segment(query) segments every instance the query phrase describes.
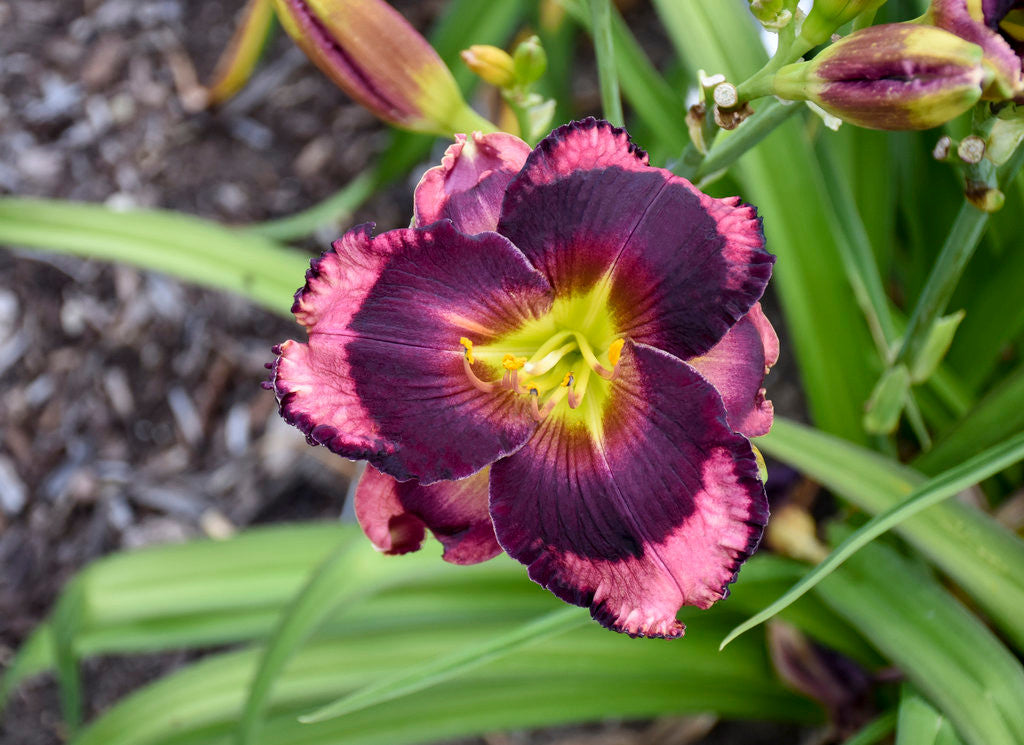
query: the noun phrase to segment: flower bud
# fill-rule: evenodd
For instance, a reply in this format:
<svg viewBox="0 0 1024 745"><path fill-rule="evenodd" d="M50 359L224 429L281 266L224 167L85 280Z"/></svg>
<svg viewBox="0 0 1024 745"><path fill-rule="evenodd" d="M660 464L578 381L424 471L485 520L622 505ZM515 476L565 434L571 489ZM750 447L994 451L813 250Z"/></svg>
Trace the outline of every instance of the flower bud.
<svg viewBox="0 0 1024 745"><path fill-rule="evenodd" d="M473 45L461 52L461 58L470 70L484 81L499 88L509 88L516 84L516 71L513 59L508 53L497 47L489 45Z"/></svg>
<svg viewBox="0 0 1024 745"><path fill-rule="evenodd" d="M981 48L941 29L909 23L901 23L870 27L852 34L826 48L810 61L792 64L782 68L773 80L774 93L784 99L812 101L829 113L855 125L876 129L897 130L925 129L937 126L965 112L978 101L991 75L982 64Z"/></svg>
<svg viewBox="0 0 1024 745"><path fill-rule="evenodd" d="M772 29L777 29L787 25L792 19L792 11L786 7L787 3L783 0L749 0L751 12L764 27Z"/></svg>
<svg viewBox="0 0 1024 745"><path fill-rule="evenodd" d="M886 0L815 0L814 4L803 24L800 35L810 44L816 46L829 40L832 34L841 27L863 13L875 11L884 4Z"/></svg>
<svg viewBox="0 0 1024 745"><path fill-rule="evenodd" d="M529 85L540 79L547 70L547 57L542 45L538 36L534 35L519 44L514 51L514 62L517 81L523 85Z"/></svg>
<svg viewBox="0 0 1024 745"><path fill-rule="evenodd" d="M431 46L402 16L383 0L274 0L275 9L283 27L315 64L351 97L381 119L401 128L450 136L454 131L493 130L493 126L477 114L466 104L450 71Z"/></svg>

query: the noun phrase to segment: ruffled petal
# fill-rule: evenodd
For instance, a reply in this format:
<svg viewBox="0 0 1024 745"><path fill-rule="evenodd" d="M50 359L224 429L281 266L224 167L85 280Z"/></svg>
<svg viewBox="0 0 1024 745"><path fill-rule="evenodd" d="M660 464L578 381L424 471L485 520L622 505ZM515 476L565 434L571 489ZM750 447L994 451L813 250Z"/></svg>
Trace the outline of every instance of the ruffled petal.
<svg viewBox="0 0 1024 745"><path fill-rule="evenodd" d="M499 542L509 554L529 567L529 576L569 603L590 607L593 617L607 627L635 636L676 637L684 632L675 615L682 604L706 608L725 595L741 564L756 548L768 516L767 503L750 444L727 425L721 399L713 387L687 364L657 349L626 343L595 434L567 417L550 416L521 450L491 467L491 512Z"/></svg>
<svg viewBox="0 0 1024 745"><path fill-rule="evenodd" d="M419 550L427 527L444 546L443 559L455 564L475 564L492 558L502 552L495 537L488 510L488 491L489 469L484 469L468 478L456 481L444 481L425 486L415 481L400 482L372 468L366 469L358 485L355 496L355 510L358 521L366 534L378 549L387 554L401 554Z"/></svg>
<svg viewBox="0 0 1024 745"><path fill-rule="evenodd" d="M414 194L415 225L426 225L445 218L451 219L458 230L470 234L495 230L505 190L510 181L522 168L530 151L530 146L519 138L505 133L482 134L476 131L469 137L463 134L455 134L456 142L448 147L440 165L428 170L419 182Z"/></svg>
<svg viewBox="0 0 1024 745"><path fill-rule="evenodd" d="M762 387L764 379L770 369L777 361L779 353L779 341L771 324L757 302L749 313L738 321L714 347L703 355L686 360L718 390L725 405L729 425L736 431L748 437L762 436L770 430L773 419L773 405L766 398L766 390Z"/></svg>
<svg viewBox="0 0 1024 745"><path fill-rule="evenodd" d="M278 347L272 380L284 419L304 432L311 443L321 444L346 457L365 460L401 481L416 478L425 483L467 476L523 445L536 426L525 398L506 391L479 391L464 371L461 336L483 344L543 315L550 306L550 288L516 248L495 232L470 237L455 230L447 220L426 228L393 230L374 237L366 226L350 231L319 259L313 262L304 288L297 293L293 312L308 331L309 344L288 341ZM480 377L501 377L478 361L474 367Z"/></svg>
<svg viewBox="0 0 1024 745"><path fill-rule="evenodd" d="M497 231L509 237L547 278L559 297L595 292L595 302L606 303L617 332L685 359L708 351L759 298L769 279L774 257L764 250L763 230L754 210L735 199L718 200L704 195L685 179L647 165L646 155L634 147L624 131L592 119L560 127L539 144L507 190Z"/></svg>

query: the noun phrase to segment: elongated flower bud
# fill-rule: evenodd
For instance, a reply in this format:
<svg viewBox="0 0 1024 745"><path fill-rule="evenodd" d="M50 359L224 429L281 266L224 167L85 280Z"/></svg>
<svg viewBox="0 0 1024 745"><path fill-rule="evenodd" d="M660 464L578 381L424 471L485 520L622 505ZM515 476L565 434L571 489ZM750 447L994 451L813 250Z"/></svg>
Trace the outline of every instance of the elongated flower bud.
<svg viewBox="0 0 1024 745"><path fill-rule="evenodd" d="M782 68L774 79L774 92L784 99L812 101L830 113L848 122L868 128L892 130L926 129L937 126L965 112L979 100L991 74L983 64L981 48L941 29L908 23L871 27L854 33L825 49L809 62L796 63Z"/></svg>
<svg viewBox="0 0 1024 745"><path fill-rule="evenodd" d="M813 7L805 20L801 29L801 36L812 45L817 45L826 42L835 31L861 14L876 10L884 4L887 0L815 0Z"/></svg>
<svg viewBox="0 0 1024 745"><path fill-rule="evenodd" d="M516 83L516 73L515 66L512 56L500 48L490 45L473 45L461 52L462 60L476 75L486 82L499 88L510 88Z"/></svg>
<svg viewBox="0 0 1024 745"><path fill-rule="evenodd" d="M450 136L455 131L494 130L493 126L474 112L465 102L450 71L431 46L402 16L383 0L274 0L275 9L284 28L315 64L350 96L384 121L406 129Z"/></svg>
<svg viewBox="0 0 1024 745"><path fill-rule="evenodd" d="M547 69L547 56L538 36L534 35L521 42L516 48L513 55L516 75L518 82L524 85L529 85L535 82L543 76Z"/></svg>

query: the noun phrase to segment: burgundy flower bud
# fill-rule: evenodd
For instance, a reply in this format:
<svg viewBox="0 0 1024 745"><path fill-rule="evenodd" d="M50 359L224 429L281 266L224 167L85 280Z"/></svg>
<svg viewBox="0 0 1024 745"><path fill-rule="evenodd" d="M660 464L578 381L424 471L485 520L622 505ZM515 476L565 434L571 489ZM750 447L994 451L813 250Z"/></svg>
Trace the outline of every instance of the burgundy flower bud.
<svg viewBox="0 0 1024 745"><path fill-rule="evenodd" d="M317 66L351 97L384 121L405 129L449 136L457 131L494 130L493 126L474 112L466 103L450 71L431 46L402 16L383 0L274 0L274 6L283 27Z"/></svg>
<svg viewBox="0 0 1024 745"><path fill-rule="evenodd" d="M926 129L937 126L965 112L979 100L992 75L982 63L982 48L941 29L909 23L900 23L871 27L858 31L828 47L810 61L797 63L782 68L774 79L774 92L782 98L811 101L830 113L848 122L868 128L894 130Z"/></svg>

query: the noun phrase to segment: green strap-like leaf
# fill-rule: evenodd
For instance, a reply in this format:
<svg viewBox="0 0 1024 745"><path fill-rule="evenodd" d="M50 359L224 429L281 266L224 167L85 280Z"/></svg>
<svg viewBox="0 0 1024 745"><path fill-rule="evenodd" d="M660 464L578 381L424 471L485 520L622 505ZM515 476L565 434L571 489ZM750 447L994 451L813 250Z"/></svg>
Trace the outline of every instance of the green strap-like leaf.
<svg viewBox="0 0 1024 745"><path fill-rule="evenodd" d="M48 200L0 197L0 244L30 247L131 264L146 269L163 272L181 279L217 289L230 290L283 315L289 314L292 294L302 282L310 258L304 253L286 248L265 238L230 229L212 222L182 214L157 210L118 212L99 205Z"/></svg>
<svg viewBox="0 0 1024 745"><path fill-rule="evenodd" d="M589 621L585 612L578 608L570 607L560 609L517 627L480 645L460 650L452 654L434 659L404 672L396 677L375 683L302 717L303 723L314 723L346 715L383 702L409 695L459 676L486 663L535 643L543 641L580 626Z"/></svg>
<svg viewBox="0 0 1024 745"><path fill-rule="evenodd" d="M240 745L248 745L254 741L265 712L265 708L275 681L284 666L297 650L324 620L327 615L342 603L354 603L382 588L384 579L381 575L379 562L367 562L368 550L359 536L350 535L337 550L312 573L309 580L293 600L283 609L279 622L267 641L250 685L238 727L238 741Z"/></svg>
<svg viewBox="0 0 1024 745"><path fill-rule="evenodd" d="M925 700L915 692L912 686L904 685L901 693L896 730L896 745L952 745L959 741L948 720Z"/></svg>
<svg viewBox="0 0 1024 745"><path fill-rule="evenodd" d="M860 630L907 678L936 709L953 723L963 740L971 745L1017 745L1024 740L1024 667L982 621L964 607L916 563L880 543L869 544L815 589L824 601Z"/></svg>
<svg viewBox="0 0 1024 745"><path fill-rule="evenodd" d="M1018 568L1024 565L1024 542L987 515L967 505L952 500L937 505L899 525L897 530L930 560L958 583L1020 649L1024 650L1024 578ZM883 513L901 502L926 480L923 475L892 460L848 442L778 416L771 433L757 440L758 446L767 454L790 465L860 508L872 513Z"/></svg>
<svg viewBox="0 0 1024 745"><path fill-rule="evenodd" d="M930 480L905 500L873 518L845 540L824 560L780 598L762 611L730 632L721 644L722 648L739 635L772 617L817 585L857 551L878 537L914 515L944 500L1024 459L1024 432L953 468Z"/></svg>
<svg viewBox="0 0 1024 745"><path fill-rule="evenodd" d="M859 731L844 741L842 745L874 745L893 731L896 725L897 717L896 711L890 711L881 715L867 724Z"/></svg>

